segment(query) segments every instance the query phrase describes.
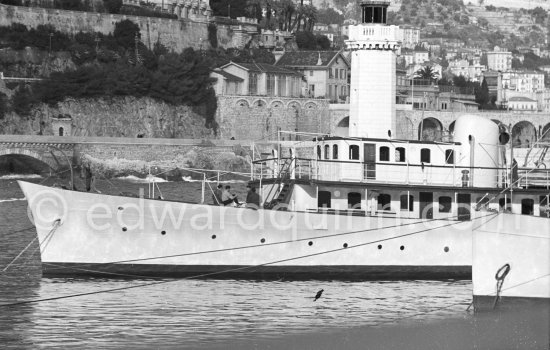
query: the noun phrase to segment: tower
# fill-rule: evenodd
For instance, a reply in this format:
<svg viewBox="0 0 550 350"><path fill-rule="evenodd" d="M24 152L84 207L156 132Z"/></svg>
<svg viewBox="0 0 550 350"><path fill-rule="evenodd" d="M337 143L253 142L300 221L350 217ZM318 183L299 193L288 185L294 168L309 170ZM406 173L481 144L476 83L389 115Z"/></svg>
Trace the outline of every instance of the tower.
<svg viewBox="0 0 550 350"><path fill-rule="evenodd" d="M396 88L396 52L399 47L397 26L387 26L387 10L390 0L360 0L362 23L349 28L349 39L345 43L351 51L350 113L349 136L354 137L385 138L395 134L396 128L396 114L395 110Z"/></svg>

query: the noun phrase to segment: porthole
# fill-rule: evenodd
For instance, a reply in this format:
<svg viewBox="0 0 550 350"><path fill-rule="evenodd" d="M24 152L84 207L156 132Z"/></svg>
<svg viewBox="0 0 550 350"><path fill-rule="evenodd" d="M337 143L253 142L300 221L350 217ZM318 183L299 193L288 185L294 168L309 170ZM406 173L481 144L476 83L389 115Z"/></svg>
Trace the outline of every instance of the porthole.
<svg viewBox="0 0 550 350"><path fill-rule="evenodd" d="M346 244L345 242L343 245L344 248L347 248L348 246L347 242Z"/></svg>
<svg viewBox="0 0 550 350"><path fill-rule="evenodd" d="M379 251L380 250L382 249L382 245L379 244L378 247Z"/></svg>
<svg viewBox="0 0 550 350"><path fill-rule="evenodd" d="M212 239L216 239L216 235L212 235L211 237Z"/></svg>
<svg viewBox="0 0 550 350"><path fill-rule="evenodd" d="M166 234L166 231L162 230L164 231L161 231L161 234L164 235Z"/></svg>
<svg viewBox="0 0 550 350"><path fill-rule="evenodd" d="M265 243L265 238L263 238L259 241L262 243Z"/></svg>
<svg viewBox="0 0 550 350"><path fill-rule="evenodd" d="M444 252L449 252L449 247L447 246L444 247Z"/></svg>
<svg viewBox="0 0 550 350"><path fill-rule="evenodd" d="M402 250L402 251L406 248L403 246L404 245L400 246L400 250Z"/></svg>
<svg viewBox="0 0 550 350"><path fill-rule="evenodd" d="M313 244L312 240L311 242L310 240L308 243L309 246L312 246Z"/></svg>
<svg viewBox="0 0 550 350"><path fill-rule="evenodd" d="M122 231L125 232L127 231L127 228L126 227L122 227Z"/></svg>

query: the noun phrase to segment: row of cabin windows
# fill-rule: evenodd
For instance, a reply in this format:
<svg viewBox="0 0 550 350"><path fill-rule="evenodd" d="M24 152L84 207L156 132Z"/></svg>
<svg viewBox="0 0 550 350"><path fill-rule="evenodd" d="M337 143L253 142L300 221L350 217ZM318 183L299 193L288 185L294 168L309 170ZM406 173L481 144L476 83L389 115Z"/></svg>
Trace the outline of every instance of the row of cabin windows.
<svg viewBox="0 0 550 350"><path fill-rule="evenodd" d="M324 145L324 157L322 157L322 151L321 146L317 146L317 159L338 159L338 145L332 145L332 158L330 158L331 149L330 145ZM382 146L379 150L379 161L390 161L390 148L386 146ZM395 162L405 162L406 158L406 150L402 147L396 147L395 152ZM423 148L420 153L420 161L423 163L431 163L431 149ZM349 145L349 160L359 160L359 145ZM445 164L454 164L454 150L445 150Z"/></svg>
<svg viewBox="0 0 550 350"><path fill-rule="evenodd" d="M414 211L414 195L409 195L404 194L400 196L400 211ZM391 204L391 195L382 193L378 197L377 210L392 211ZM449 196L440 196L438 200L438 208L440 213L450 213L451 211L452 198Z"/></svg>
<svg viewBox="0 0 550 350"><path fill-rule="evenodd" d="M400 211L414 211L414 196L404 194L400 196ZM439 213L450 213L452 206L452 197L448 196L440 196L438 199L438 209ZM361 209L361 193L357 192L349 192L347 196L348 205L348 209ZM382 210L391 211L391 194L380 193L378 197L377 210ZM521 199L521 213L524 215L534 215L534 199L528 198ZM319 191L318 198L318 207L331 208L331 191ZM548 196L540 196L540 211L539 215L543 217L550 217L550 212L546 211L550 201ZM501 210L510 210L510 206L511 202L509 198L500 198L499 203ZM481 205L489 203L488 197L481 197L476 199L476 204Z"/></svg>

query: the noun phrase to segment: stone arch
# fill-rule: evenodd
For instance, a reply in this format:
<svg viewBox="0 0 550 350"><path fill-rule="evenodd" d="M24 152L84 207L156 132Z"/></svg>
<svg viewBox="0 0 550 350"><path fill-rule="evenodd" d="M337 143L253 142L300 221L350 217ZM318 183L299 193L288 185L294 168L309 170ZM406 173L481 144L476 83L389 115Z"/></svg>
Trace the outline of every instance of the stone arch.
<svg viewBox="0 0 550 350"><path fill-rule="evenodd" d="M441 141L443 134L443 127L441 122L437 118L429 117L420 121L418 128L418 139L424 141Z"/></svg>
<svg viewBox="0 0 550 350"><path fill-rule="evenodd" d="M512 137L513 147L524 148L528 148L532 146L536 142L537 138L537 132L535 126L531 122L527 121L520 121L513 126L512 131Z"/></svg>
<svg viewBox="0 0 550 350"><path fill-rule="evenodd" d="M263 99L257 99L253 101L252 106L255 107L262 107L267 106L267 102Z"/></svg>
<svg viewBox="0 0 550 350"><path fill-rule="evenodd" d="M550 142L550 123L548 123L542 128L541 135L541 141Z"/></svg>
<svg viewBox="0 0 550 350"><path fill-rule="evenodd" d="M337 125L337 127L348 127L349 129L349 116L344 117L341 121L340 119L340 121Z"/></svg>
<svg viewBox="0 0 550 350"><path fill-rule="evenodd" d="M39 153L31 150L18 148L9 148L1 150L0 151L0 156L9 155L21 155L33 158L38 160L47 165L52 169L57 169L57 164L55 164L54 160L49 158L45 157Z"/></svg>
<svg viewBox="0 0 550 350"><path fill-rule="evenodd" d="M245 99L238 99L240 100L236 101L235 106L240 107L250 107L250 106L249 102Z"/></svg>
<svg viewBox="0 0 550 350"><path fill-rule="evenodd" d="M335 136L346 137L350 136L349 135L349 116L346 116L339 121L334 131Z"/></svg>
<svg viewBox="0 0 550 350"><path fill-rule="evenodd" d="M318 105L314 102L307 102L304 106L305 109L317 109L318 107Z"/></svg>
<svg viewBox="0 0 550 350"><path fill-rule="evenodd" d="M284 104L281 100L275 100L271 102L270 107L271 108L281 108L285 105Z"/></svg>
<svg viewBox="0 0 550 350"><path fill-rule="evenodd" d="M299 110L301 107L300 103L297 101L293 101L295 100L288 102L287 107L288 108L292 108L296 110Z"/></svg>
<svg viewBox="0 0 550 350"><path fill-rule="evenodd" d="M455 124L456 121L452 121L449 125L449 128L448 129L450 134L454 134Z"/></svg>

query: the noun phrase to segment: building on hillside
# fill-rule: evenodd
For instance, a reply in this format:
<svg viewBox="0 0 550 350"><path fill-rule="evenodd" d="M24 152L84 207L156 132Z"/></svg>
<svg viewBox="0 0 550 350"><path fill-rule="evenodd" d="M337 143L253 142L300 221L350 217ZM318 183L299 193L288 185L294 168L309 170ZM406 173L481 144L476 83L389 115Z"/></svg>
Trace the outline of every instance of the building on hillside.
<svg viewBox="0 0 550 350"><path fill-rule="evenodd" d="M541 91L543 91L545 87L544 82L544 73L535 71L507 71L502 73L502 88L511 90L519 92L524 92L535 93Z"/></svg>
<svg viewBox="0 0 550 350"><path fill-rule="evenodd" d="M303 82L301 74L294 70L286 69L282 67L260 63L239 63L231 62L218 68L211 72L211 77L215 79L214 88L218 95L229 95L233 94L242 95L255 95L289 97L300 97L302 93Z"/></svg>
<svg viewBox="0 0 550 350"><path fill-rule="evenodd" d="M420 42L420 29L415 27L409 26L404 26L399 28L399 37L402 43L402 47L405 48L414 49Z"/></svg>
<svg viewBox="0 0 550 350"><path fill-rule="evenodd" d="M458 76L462 76L468 80L475 81L481 81L482 73L486 70L485 66L478 64L472 64L467 60L464 59L460 60L449 61L449 70L453 75Z"/></svg>
<svg viewBox="0 0 550 350"><path fill-rule="evenodd" d="M287 41L293 38L293 34L287 31L281 31L277 29L276 31L262 29L259 38L259 45L267 49L272 49L278 47L284 47Z"/></svg>
<svg viewBox="0 0 550 350"><path fill-rule="evenodd" d="M522 97L518 96L516 97L512 97L508 99L507 105L509 110L526 111L537 111L538 109L538 105L537 101L526 97Z"/></svg>
<svg viewBox="0 0 550 350"><path fill-rule="evenodd" d="M336 103L347 103L349 95L349 83L348 76L350 69L350 64L341 51L297 51L295 52L287 52L276 62L276 66L296 71L303 75L307 83L307 89L305 93L307 97L327 98Z"/></svg>
<svg viewBox="0 0 550 350"><path fill-rule="evenodd" d="M542 65L544 66L539 66L538 69L548 74L550 74L550 65Z"/></svg>
<svg viewBox="0 0 550 350"><path fill-rule="evenodd" d="M507 71L512 69L512 53L507 51L491 51L487 53L488 69L496 71Z"/></svg>
<svg viewBox="0 0 550 350"><path fill-rule="evenodd" d="M421 64L425 62L429 61L429 52L426 50L420 49L418 49L413 51L414 61L413 63L416 64Z"/></svg>
<svg viewBox="0 0 550 350"><path fill-rule="evenodd" d="M214 82L213 87L216 95L243 95L243 85L244 79L223 70L219 68L215 68L210 74L210 76Z"/></svg>

